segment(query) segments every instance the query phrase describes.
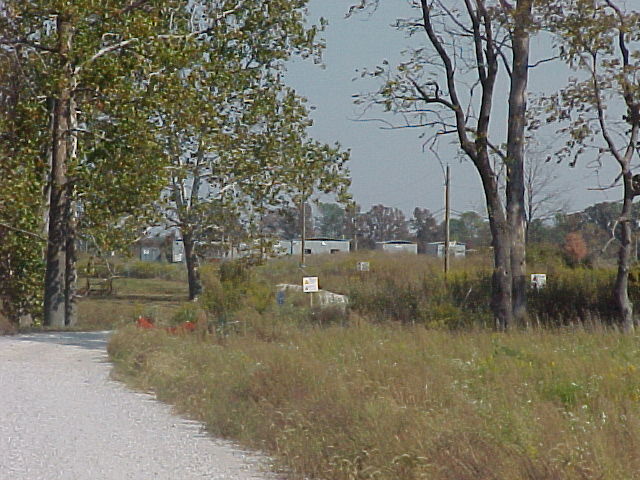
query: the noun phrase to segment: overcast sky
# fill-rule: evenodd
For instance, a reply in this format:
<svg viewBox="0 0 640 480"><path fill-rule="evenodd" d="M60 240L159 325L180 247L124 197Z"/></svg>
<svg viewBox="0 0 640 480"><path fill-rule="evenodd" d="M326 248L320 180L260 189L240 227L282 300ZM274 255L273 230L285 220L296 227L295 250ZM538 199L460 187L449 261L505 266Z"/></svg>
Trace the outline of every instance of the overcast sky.
<svg viewBox="0 0 640 480"><path fill-rule="evenodd" d="M310 133L316 139L330 143L338 141L352 152L350 166L353 180L352 193L365 212L371 205L380 203L402 209L409 218L415 206L427 207L433 212L441 213L444 203L444 179L441 165L431 152L423 148L424 139L419 138L421 131L414 129L383 130L380 123L357 121L361 108L353 104L352 94L374 89L377 83L358 78L357 69L375 66L385 59L395 65L401 58L400 52L409 45L424 41L424 37L408 38L390 26L396 18L409 16L412 11L405 0L384 1L379 10L371 15L361 14L345 19L349 0L310 0L310 21L316 21L320 16L329 19L329 25L324 35L328 46L323 56L325 68L321 68L310 61L297 60L288 65L287 82L310 101L314 123ZM589 189L611 183L614 177L615 167L599 172L579 166L573 169L565 165L556 165L553 170L560 177L555 184L564 191L571 210L577 210L598 202L619 200L620 194L617 190L597 191ZM474 210L480 213L485 211L483 194L478 175L469 161L460 161L455 148L446 146L446 141L439 153L442 160L449 162L452 170L452 208L456 211ZM552 82L562 80L562 66L547 66L531 70L530 91L554 89ZM399 117L381 112L370 112L364 118L382 118L396 124L402 123ZM541 144L548 143L552 137L541 138ZM499 92L505 92L504 104L507 90L499 89L496 101L500 101ZM539 53L542 47L534 41L534 47ZM506 115L499 112L501 123Z"/></svg>

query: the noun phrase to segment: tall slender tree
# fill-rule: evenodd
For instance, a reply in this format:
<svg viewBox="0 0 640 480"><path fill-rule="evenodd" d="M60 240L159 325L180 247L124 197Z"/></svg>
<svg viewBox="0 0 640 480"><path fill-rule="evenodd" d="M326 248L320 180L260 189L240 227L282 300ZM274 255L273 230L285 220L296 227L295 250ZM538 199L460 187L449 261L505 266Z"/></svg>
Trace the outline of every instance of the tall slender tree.
<svg viewBox="0 0 640 480"><path fill-rule="evenodd" d="M3 5L0 45L13 55L25 79L30 95L24 100L33 106L33 123L47 135L30 139L39 142L33 154L41 156L40 164L47 167L43 174L48 180L46 207L47 240L44 298L44 324L58 327L75 322L74 296L75 282L75 209L78 202L104 179L132 206L140 202L139 193L146 193L158 185L163 169L150 167L164 158L157 146L149 116L151 78L163 72L163 59L156 54L161 45L166 53L170 48L172 24L171 13L181 13L182 1L140 1L116 5L87 0L73 2L50 0L25 2L6 0ZM117 153L121 156L99 156L99 151ZM135 184L136 188L127 188L133 197L125 195L125 185ZM136 154L136 163L124 160ZM89 178L100 171L106 176ZM92 206L85 201L85 210Z"/></svg>
<svg viewBox="0 0 640 480"><path fill-rule="evenodd" d="M627 3L610 0L558 0L555 15L550 18L552 30L557 33L557 42L561 55L570 67L580 73L579 78L572 78L567 86L546 101L550 119L568 122L561 130L569 139L562 153L571 156L574 164L579 157L588 155L601 161L613 161L619 167L619 175L614 183L622 185L622 204L617 221L620 234L620 245L618 257L618 268L613 295L620 313L620 327L627 332L634 331L633 306L628 296L629 272L632 255L632 204L635 196L640 194L640 176L634 173L633 161L638 158L640 127L640 47L640 9Z"/></svg>

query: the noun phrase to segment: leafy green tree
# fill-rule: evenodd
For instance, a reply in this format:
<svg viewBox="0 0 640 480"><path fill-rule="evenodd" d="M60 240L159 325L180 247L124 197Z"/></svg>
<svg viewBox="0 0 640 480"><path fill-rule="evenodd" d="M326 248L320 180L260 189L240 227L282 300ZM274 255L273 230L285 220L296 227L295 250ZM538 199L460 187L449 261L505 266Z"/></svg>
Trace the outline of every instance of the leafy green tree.
<svg viewBox="0 0 640 480"><path fill-rule="evenodd" d="M299 205L304 193L304 202L318 188L325 193L335 191L344 196L348 184L347 173L344 166L348 156L337 148L322 145L307 138L306 129L309 124L306 109L294 92L273 81L266 92L260 85L265 82L265 76L258 76L245 86L234 83L227 97L243 95L246 105L237 110L230 109L229 117L221 119L218 114L218 121L229 126L224 131L203 133L216 123L200 126L199 133L177 135L181 140L174 149L169 202L165 209L167 219L180 229L185 247L191 299L197 296L201 290L198 272L197 245L207 233L221 230L220 222L212 214L212 207L217 206L219 212L237 211L248 223L255 236L260 236L259 220L270 211L286 207L293 203ZM274 25L274 34L281 36L282 29ZM219 108L220 103L211 102L212 108ZM169 142L173 142L176 136L168 136ZM186 124L187 132L193 127ZM248 88L255 92L249 96ZM266 36L265 43L272 44Z"/></svg>
<svg viewBox="0 0 640 480"><path fill-rule="evenodd" d="M172 29L189 16L182 1L141 1L115 5L110 2L41 0L27 1L5 0L0 18L1 45L15 58L29 94L21 100L30 108L33 129L45 133L34 137L28 129L20 133L33 146L32 155L38 156L42 175L50 178L44 208L47 221L47 244L44 297L44 324L58 326L74 323L75 256L76 212L81 202L84 212L90 212L95 205L88 200L110 197L109 212L114 199L120 198L130 211L163 182L164 172L161 163L165 157L159 147L150 116L153 104L160 98L151 98L160 78L170 78L174 73L165 63L172 58L172 44L181 39L172 37Z"/></svg>
<svg viewBox="0 0 640 480"><path fill-rule="evenodd" d="M320 202L318 205L319 210L318 225L319 234L324 237L337 238L341 238L343 234L343 228L345 216L345 210L339 205L335 203L330 203Z"/></svg>
<svg viewBox="0 0 640 480"><path fill-rule="evenodd" d="M440 241L443 237L443 230L438 225L436 220L428 209L417 207L414 209L413 216L409 222L411 228L415 233L418 244L419 252L422 253L426 252L426 244L433 242Z"/></svg>
<svg viewBox="0 0 640 480"><path fill-rule="evenodd" d="M284 62L293 55L318 55L321 45L316 38L317 27L305 25L305 0L297 2L254 0L235 8L231 20L212 24L207 20L219 16L219 12L211 12L211 2L191 2L189 7L195 17L205 19L190 25L192 33L207 29L207 34L199 34L197 44L183 44L180 53L182 78L163 93L168 100L158 110L165 149L171 157L170 182L163 211L168 225L179 228L184 243L190 298L195 298L202 290L198 270L198 249L207 238L223 234L224 217L238 216L244 220L251 235L260 236L260 222L272 211L307 200L314 190L343 192L348 182L344 164L348 157L336 147L326 146L309 139L306 131L310 121L303 100L281 82Z"/></svg>
<svg viewBox="0 0 640 480"><path fill-rule="evenodd" d="M336 172L346 157L304 138L305 112L295 94L282 88L279 71L290 54L311 55L317 50L314 38L317 28L304 26L305 1L265 0L229 1L144 0L121 4L90 1L35 0L30 2L8 0L2 3L2 47L15 59L32 95L23 102L31 108L33 131L46 133L24 141L38 142L31 153L39 156L42 177L51 177L47 197L47 247L44 298L44 324L59 326L74 322L76 211L83 214L83 225L95 239L100 225L115 225L155 197L170 172L173 186L190 178L196 185L186 190L197 211L203 182L209 182L209 190L228 193L215 201L246 203L263 195L286 197L283 188L273 188L272 179L283 179L282 173L297 160L317 160L311 170L318 173L317 164L327 159L326 172ZM290 163L274 164L272 160L289 154ZM209 164L197 164L195 175L187 169L199 159ZM186 149L191 160L181 164ZM300 175L310 174L308 169L299 169ZM187 238L194 232L182 232Z"/></svg>
<svg viewBox="0 0 640 480"><path fill-rule="evenodd" d="M301 237L302 230L301 225L301 207L291 206L284 206L265 215L261 221L261 232L265 235L274 238L280 238L288 240L296 239ZM314 235L314 230L312 220L312 212L310 204L305 203L305 218L306 224L305 229L308 236Z"/></svg>
<svg viewBox="0 0 640 480"><path fill-rule="evenodd" d="M584 211L585 221L594 224L599 228L605 232L610 232L618 220L621 206L618 202L601 202L588 207Z"/></svg>
<svg viewBox="0 0 640 480"><path fill-rule="evenodd" d="M360 216L359 229L362 236L362 246L369 248L374 248L376 242L380 242L394 240L406 240L409 236L409 223L400 209L389 207L380 204L374 206L367 212Z"/></svg>
<svg viewBox="0 0 640 480"><path fill-rule="evenodd" d="M39 137L45 135L32 120L33 104L23 100L29 95L23 76L19 74L18 63L12 52L0 48L0 312L16 323L20 315L38 313L41 309L42 296L41 287L43 274L42 249L46 247L46 238L42 234L41 202L45 181L41 160L38 155Z"/></svg>
<svg viewBox="0 0 640 480"><path fill-rule="evenodd" d="M480 215L473 211L469 211L461 213L458 218L451 219L450 224L450 235L452 240L458 241L466 244L471 248L482 245L487 245L490 241L490 234L486 220Z"/></svg>

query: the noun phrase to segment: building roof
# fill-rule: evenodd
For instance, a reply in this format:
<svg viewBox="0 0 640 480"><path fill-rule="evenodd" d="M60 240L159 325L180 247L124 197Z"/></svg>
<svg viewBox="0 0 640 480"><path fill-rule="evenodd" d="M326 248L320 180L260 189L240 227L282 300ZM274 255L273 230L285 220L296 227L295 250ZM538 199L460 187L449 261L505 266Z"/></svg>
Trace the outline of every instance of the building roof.
<svg viewBox="0 0 640 480"><path fill-rule="evenodd" d="M391 241L375 242L380 244L397 245L414 245L417 243L413 242L404 240L389 240Z"/></svg>
<svg viewBox="0 0 640 480"><path fill-rule="evenodd" d="M307 238L306 241L324 241L343 242L348 242L351 240L345 239L338 239L327 237L313 237L311 238Z"/></svg>
<svg viewBox="0 0 640 480"><path fill-rule="evenodd" d="M464 246L467 244L460 242L454 241L450 241L450 246ZM441 242L429 242L428 245L443 245L446 243L443 241L439 241Z"/></svg>
<svg viewBox="0 0 640 480"><path fill-rule="evenodd" d="M337 239L326 237L314 237L312 238L307 238L306 237L305 242L312 241L322 241L341 242L350 242L350 240L348 239ZM290 241L299 242L302 240L299 238L291 240L282 240L285 241Z"/></svg>

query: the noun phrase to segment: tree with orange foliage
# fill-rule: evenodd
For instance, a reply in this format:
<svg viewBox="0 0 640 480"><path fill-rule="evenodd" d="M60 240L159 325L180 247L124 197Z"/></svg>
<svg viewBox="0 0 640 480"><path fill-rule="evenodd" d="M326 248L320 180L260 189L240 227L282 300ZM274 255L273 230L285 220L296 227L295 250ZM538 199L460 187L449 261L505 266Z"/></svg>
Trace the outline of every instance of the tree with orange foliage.
<svg viewBox="0 0 640 480"><path fill-rule="evenodd" d="M572 266L576 265L585 259L588 253L588 249L585 241L581 233L577 232L571 232L566 235L563 247L563 251Z"/></svg>

